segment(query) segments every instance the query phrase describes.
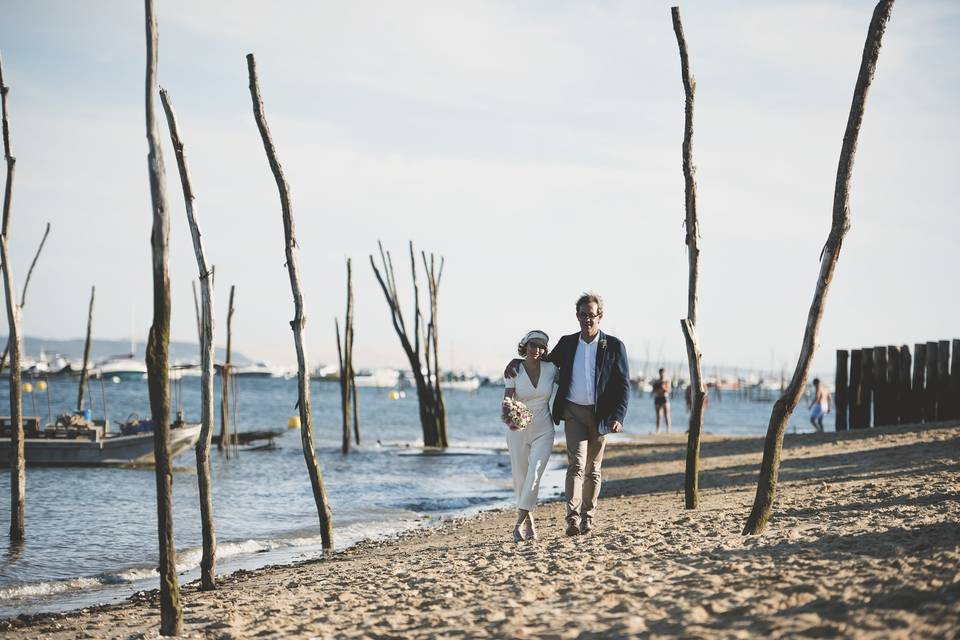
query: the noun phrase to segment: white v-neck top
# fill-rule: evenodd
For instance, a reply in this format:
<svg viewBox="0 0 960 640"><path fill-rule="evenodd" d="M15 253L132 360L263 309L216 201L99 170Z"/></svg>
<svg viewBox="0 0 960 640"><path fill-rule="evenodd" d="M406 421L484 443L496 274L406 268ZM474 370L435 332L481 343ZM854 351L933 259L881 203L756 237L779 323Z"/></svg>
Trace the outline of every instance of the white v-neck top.
<svg viewBox="0 0 960 640"><path fill-rule="evenodd" d="M516 378L505 378L505 388L515 388L515 398L527 406L533 414L532 427L541 427L553 429L549 403L553 390L558 378L558 369L553 363L540 361L540 374L538 382L535 387L521 362Z"/></svg>

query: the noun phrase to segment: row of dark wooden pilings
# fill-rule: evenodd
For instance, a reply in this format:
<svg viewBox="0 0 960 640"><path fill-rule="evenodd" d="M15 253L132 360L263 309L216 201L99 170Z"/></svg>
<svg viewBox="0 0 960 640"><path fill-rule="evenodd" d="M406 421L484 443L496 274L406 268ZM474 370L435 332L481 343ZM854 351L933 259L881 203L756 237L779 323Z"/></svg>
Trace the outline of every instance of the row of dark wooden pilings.
<svg viewBox="0 0 960 640"><path fill-rule="evenodd" d="M960 340L953 339L951 356L951 340L934 341L915 344L912 356L908 345L879 347L837 351L835 398L837 431L877 426L960 420Z"/></svg>

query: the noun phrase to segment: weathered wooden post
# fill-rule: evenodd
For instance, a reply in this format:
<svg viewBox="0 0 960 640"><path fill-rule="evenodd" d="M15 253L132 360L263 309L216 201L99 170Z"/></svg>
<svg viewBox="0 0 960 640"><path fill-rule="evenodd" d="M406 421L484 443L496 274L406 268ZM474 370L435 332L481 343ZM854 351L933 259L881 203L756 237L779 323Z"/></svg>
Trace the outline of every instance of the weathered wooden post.
<svg viewBox="0 0 960 640"><path fill-rule="evenodd" d="M874 426L880 426L889 424L887 416L888 398L887 394L888 392L886 381L887 366L886 347L873 347L873 357L874 367L873 376L875 392L874 393Z"/></svg>
<svg viewBox="0 0 960 640"><path fill-rule="evenodd" d="M938 344L937 374L938 378L937 399L937 419L940 421L949 420L952 416L951 400L950 359L950 340L940 340Z"/></svg>
<svg viewBox="0 0 960 640"><path fill-rule="evenodd" d="M960 339L952 339L952 346L951 375L950 374L951 386L952 408L951 419L960 419Z"/></svg>
<svg viewBox="0 0 960 640"><path fill-rule="evenodd" d="M210 449L214 417L214 360L213 267L208 267L196 213L196 198L192 187L191 176L174 109L165 90L161 89L160 94L179 171L187 216L198 268L202 303L199 321L201 361L201 434L195 447L202 534L201 589L206 590L215 590L215 569L217 544L213 516L211 472L210 467Z"/></svg>
<svg viewBox="0 0 960 640"><path fill-rule="evenodd" d="M690 378L691 401L685 467L685 509L696 509L699 501L699 461L702 429L704 418L703 407L706 394L702 373L701 355L696 327L697 315L699 269L699 230L697 212L695 169L692 158L693 118L696 83L690 69L689 60L679 9L675 6L671 8L672 23L678 45L681 64L681 76L685 97L684 135L682 145L682 162L685 187L685 241L688 257L688 301L687 316L680 322L685 341Z"/></svg>
<svg viewBox="0 0 960 640"><path fill-rule="evenodd" d="M900 364L900 358L899 347L892 345L887 347L887 364L886 379L887 399L886 412L887 424L895 425L900 423L900 416L902 412L900 391L901 387L899 378Z"/></svg>
<svg viewBox="0 0 960 640"><path fill-rule="evenodd" d="M745 534L756 534L763 531L772 512L778 476L783 439L788 419L799 402L809 371L824 310L825 300L835 269L843 239L850 225L849 204L849 188L858 136L863 117L866 96L875 71L883 34L893 6L893 0L881 0L876 7L870 23L841 150L835 186L831 229L821 253L820 270L814 297L809 310L800 355L789 385L774 405L769 422L755 500L743 532Z"/></svg>
<svg viewBox="0 0 960 640"><path fill-rule="evenodd" d="M153 281L153 319L148 338L146 360L152 423L154 427L154 445L158 522L161 626L161 635L180 635L182 618L173 531L172 500L172 469L169 445L170 417L171 408L168 369L168 359L171 305L169 275L169 214L166 195L165 170L154 104L156 88L158 34L153 0L145 0L147 53L146 70L146 124L148 147L148 165L153 215L151 240Z"/></svg>
<svg viewBox="0 0 960 640"><path fill-rule="evenodd" d="M347 258L347 296L343 342L342 346L338 321L335 317L335 323L341 396L342 430L342 453L346 455L349 451L351 436L351 405L356 403L356 397L353 385L352 345L353 341L353 304L352 271L351 259ZM355 429L359 445L359 432L358 427L355 423Z"/></svg>
<svg viewBox="0 0 960 640"><path fill-rule="evenodd" d="M322 548L329 549L333 547L332 518L313 441L311 404L310 399L310 372L307 364L303 340L303 330L305 323L303 296L300 284L298 258L290 191L277 158L274 144L267 124L257 76L255 59L252 53L247 55L249 82L254 114L271 170L277 184L281 203L285 242L286 261L294 302L294 318L291 322L298 363L298 391L301 428L301 441L320 521Z"/></svg>
<svg viewBox="0 0 960 640"><path fill-rule="evenodd" d="M938 363L939 359L939 343L935 341L930 341L926 343L926 372L925 397L925 421L932 422L939 420L937 404L939 387Z"/></svg>
<svg viewBox="0 0 960 640"><path fill-rule="evenodd" d="M899 347L899 393L900 403L899 424L908 424L914 421L913 416L911 378L911 373L912 359L909 345L904 344Z"/></svg>
<svg viewBox="0 0 960 640"><path fill-rule="evenodd" d="M86 390L92 338L92 323L95 293L95 287L92 286L89 304L87 328L85 342L82 368L81 372L78 392L77 411L83 411L84 397ZM105 424L105 430L110 425Z"/></svg>
<svg viewBox="0 0 960 640"><path fill-rule="evenodd" d="M863 417L862 352L861 348L851 350L850 369L850 385L849 396L850 400L849 415L849 425L851 429L857 429L864 428Z"/></svg>
<svg viewBox="0 0 960 640"><path fill-rule="evenodd" d="M874 414L875 392L874 367L873 359L874 351L870 348L864 348L862 351L862 365L861 396L863 403L862 407L863 414L861 418L863 427L867 428L875 424Z"/></svg>
<svg viewBox="0 0 960 640"><path fill-rule="evenodd" d="M912 387L911 398L912 398L913 422L920 423L928 420L926 404L926 361L927 356L925 343L915 343L915 353L913 367Z"/></svg>
<svg viewBox="0 0 960 640"><path fill-rule="evenodd" d="M2 136L6 166L6 174L0 234L0 257L9 330L7 345L10 356L9 390L11 425L10 459L11 489L9 537L12 545L18 545L25 540L25 494L26 488L25 469L24 434L22 415L21 376L21 309L17 302L9 260L7 241L7 233L12 202L12 193L16 159L11 155L7 96L10 88L4 83L3 62L0 57L0 114L2 118Z"/></svg>
<svg viewBox="0 0 960 640"><path fill-rule="evenodd" d="M849 427L848 422L849 389L848 382L848 358L849 354L847 350L837 350L836 353L837 358L836 362L835 385L835 431L846 431Z"/></svg>
<svg viewBox="0 0 960 640"><path fill-rule="evenodd" d="M229 424L230 408L229 404L230 394L230 381L232 373L231 369L232 337L232 320L234 312L234 303L235 285L231 285L228 308L227 323L227 334L225 354L225 360L221 370L221 427L220 438L218 442L218 450L226 451L226 457L230 458L229 439Z"/></svg>

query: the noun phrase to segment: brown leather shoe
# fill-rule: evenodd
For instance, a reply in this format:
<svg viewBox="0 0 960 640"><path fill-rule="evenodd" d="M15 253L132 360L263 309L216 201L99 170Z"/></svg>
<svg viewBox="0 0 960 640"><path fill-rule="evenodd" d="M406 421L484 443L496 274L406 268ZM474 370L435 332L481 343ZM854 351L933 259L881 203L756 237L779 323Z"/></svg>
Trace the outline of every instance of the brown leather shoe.
<svg viewBox="0 0 960 640"><path fill-rule="evenodd" d="M584 518L580 524L579 530L581 535L588 535L592 532L593 528L592 519L590 518Z"/></svg>
<svg viewBox="0 0 960 640"><path fill-rule="evenodd" d="M575 521L569 521L568 526L565 532L567 536L575 536L580 535L581 529Z"/></svg>

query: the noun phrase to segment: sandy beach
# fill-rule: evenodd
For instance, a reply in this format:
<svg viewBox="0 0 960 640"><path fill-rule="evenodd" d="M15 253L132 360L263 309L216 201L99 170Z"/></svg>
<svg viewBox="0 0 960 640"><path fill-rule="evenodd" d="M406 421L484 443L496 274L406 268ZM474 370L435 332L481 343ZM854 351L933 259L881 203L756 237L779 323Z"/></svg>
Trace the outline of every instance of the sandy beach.
<svg viewBox="0 0 960 640"><path fill-rule="evenodd" d="M763 439L706 437L702 454L702 502L698 511L683 510L682 488L685 435L626 436L608 447L600 512L595 533L587 537L564 537L563 506L554 496L536 511L540 540L516 544L509 540L514 513L500 510L411 532L395 540L366 543L302 564L239 572L223 578L220 590L200 593L194 584L183 587L184 638L351 637L512 637L585 638L598 636L790 637L957 637L960 626L960 425L901 427L787 437L776 512L763 536L743 537L740 532L753 497ZM147 592L124 603L64 614L25 617L0 623L5 638L156 638L159 624L155 595Z"/></svg>

